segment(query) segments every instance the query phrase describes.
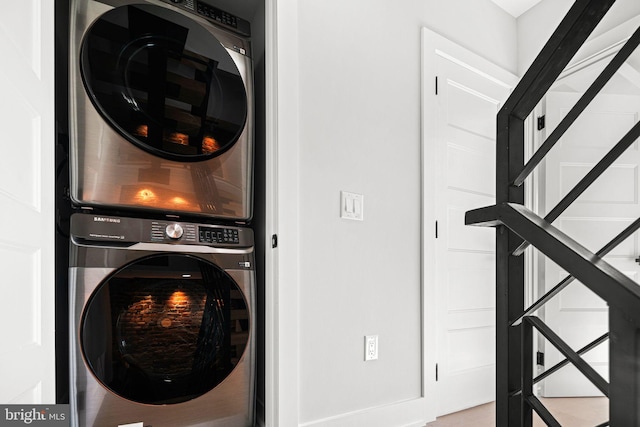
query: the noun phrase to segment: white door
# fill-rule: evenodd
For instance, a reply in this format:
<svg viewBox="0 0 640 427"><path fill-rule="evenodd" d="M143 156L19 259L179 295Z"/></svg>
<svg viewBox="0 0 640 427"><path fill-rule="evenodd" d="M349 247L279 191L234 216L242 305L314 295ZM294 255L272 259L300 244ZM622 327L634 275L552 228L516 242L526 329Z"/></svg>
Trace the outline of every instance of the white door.
<svg viewBox="0 0 640 427"><path fill-rule="evenodd" d="M621 138L638 121L640 113L640 91L636 90L636 95L600 94L549 153L546 162L545 209L549 212ZM637 141L563 214L553 224L594 253L640 216L639 184L640 148ZM545 322L576 351L608 331L608 310L605 302L579 282L575 281L545 306ZM573 396L597 396L602 394L572 366L566 366L545 380L542 393L548 397ZM637 282L639 266L634 260L640 255L637 232L606 256L605 260ZM575 103L581 94L555 91L549 93L546 100L547 136ZM608 379L608 342L585 354L585 359L606 379ZM552 261L545 260L545 287L548 291L568 275ZM545 343L545 366L550 367L564 358L552 345ZM568 86L566 80L562 86L565 90Z"/></svg>
<svg viewBox="0 0 640 427"><path fill-rule="evenodd" d="M433 61L437 82L433 82L431 96L425 88L425 115L434 115L432 120L425 117L425 124L433 126L434 132L425 134L425 210L431 209L437 224L429 224L429 214L425 215L425 273L426 287L434 286L435 301L427 303L428 310L436 310L437 380L435 384L435 394L437 401L437 415L442 415L495 400L495 234L494 229L464 226L465 211L495 204L495 155L496 117L499 109L508 96L516 81L516 77L461 47L440 39L440 44L425 61Z"/></svg>
<svg viewBox="0 0 640 427"><path fill-rule="evenodd" d="M19 2L1 2L0 7L0 55L3 59L3 65L0 69L0 116L2 123L0 169L0 223L4 224L0 235L0 299L3 303L0 313L0 362L0 403L17 403L46 404L55 402L54 335L54 150L55 137L54 120L54 0L24 0Z"/></svg>

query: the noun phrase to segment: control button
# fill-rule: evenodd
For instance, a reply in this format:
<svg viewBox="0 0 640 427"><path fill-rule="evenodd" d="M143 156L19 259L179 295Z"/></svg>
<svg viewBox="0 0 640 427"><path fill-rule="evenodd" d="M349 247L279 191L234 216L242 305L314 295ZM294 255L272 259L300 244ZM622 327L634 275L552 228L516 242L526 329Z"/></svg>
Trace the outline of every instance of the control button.
<svg viewBox="0 0 640 427"><path fill-rule="evenodd" d="M167 236L172 239L179 239L182 237L183 233L183 229L181 225L176 223L167 226L165 231Z"/></svg>

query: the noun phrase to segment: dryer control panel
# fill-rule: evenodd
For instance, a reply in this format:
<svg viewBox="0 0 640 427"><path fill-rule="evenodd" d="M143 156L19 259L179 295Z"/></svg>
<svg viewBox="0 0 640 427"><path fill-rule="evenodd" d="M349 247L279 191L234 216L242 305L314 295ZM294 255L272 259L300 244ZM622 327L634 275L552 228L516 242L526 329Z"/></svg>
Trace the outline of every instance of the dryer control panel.
<svg viewBox="0 0 640 427"><path fill-rule="evenodd" d="M157 243L180 244L222 247L250 247L254 245L253 231L247 228L221 225L193 223L178 221L134 218L77 213L71 216L71 234L73 239L79 242L110 242L114 244L123 245L139 243Z"/></svg>
<svg viewBox="0 0 640 427"><path fill-rule="evenodd" d="M251 37L250 25L249 21L246 20L209 4L202 0L163 0L164 2L169 3L199 15L220 26L231 30L239 34L247 37Z"/></svg>

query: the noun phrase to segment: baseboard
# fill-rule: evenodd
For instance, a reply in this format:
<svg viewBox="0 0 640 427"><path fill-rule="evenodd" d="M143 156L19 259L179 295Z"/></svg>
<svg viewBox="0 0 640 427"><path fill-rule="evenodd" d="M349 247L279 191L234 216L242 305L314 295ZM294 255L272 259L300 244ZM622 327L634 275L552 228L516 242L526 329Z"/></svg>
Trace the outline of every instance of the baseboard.
<svg viewBox="0 0 640 427"><path fill-rule="evenodd" d="M305 422L300 424L300 427L351 427L356 426L379 427L424 427L427 421L426 416L427 402L425 398L419 398L413 400L362 410L352 412L322 419Z"/></svg>

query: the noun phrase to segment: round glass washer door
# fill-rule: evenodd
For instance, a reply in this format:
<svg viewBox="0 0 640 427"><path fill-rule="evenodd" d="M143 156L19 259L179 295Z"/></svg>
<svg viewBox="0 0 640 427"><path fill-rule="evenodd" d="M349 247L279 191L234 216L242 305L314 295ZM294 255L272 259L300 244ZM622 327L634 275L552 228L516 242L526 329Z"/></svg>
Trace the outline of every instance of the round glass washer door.
<svg viewBox="0 0 640 427"><path fill-rule="evenodd" d="M229 53L209 30L182 14L159 6L149 5L120 6L105 13L91 25L84 36L80 56L80 70L84 85L89 97L99 113L116 131L133 144L157 156L178 161L200 161L214 157L228 150L238 139L244 128L247 115L247 96L241 74Z"/></svg>
<svg viewBox="0 0 640 427"><path fill-rule="evenodd" d="M228 377L239 362L249 341L250 321L246 300L237 284L220 268L200 258L182 254L160 254L134 261L105 279L89 298L83 313L80 332L81 348L85 361L93 374L103 385L121 397L140 403L160 405L180 403L196 398L210 391Z"/></svg>

